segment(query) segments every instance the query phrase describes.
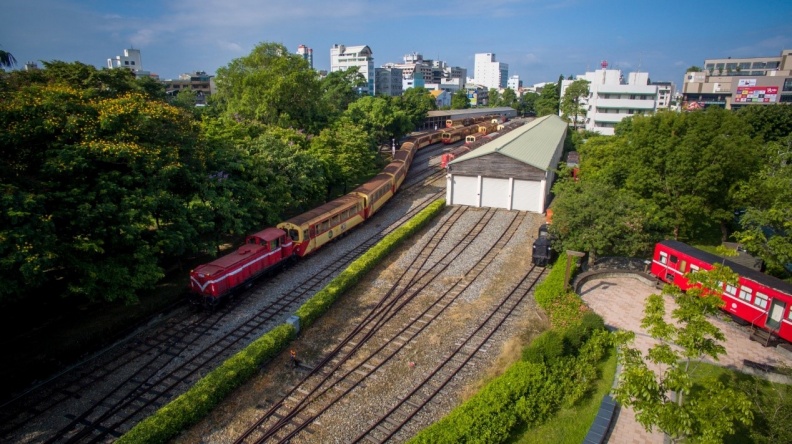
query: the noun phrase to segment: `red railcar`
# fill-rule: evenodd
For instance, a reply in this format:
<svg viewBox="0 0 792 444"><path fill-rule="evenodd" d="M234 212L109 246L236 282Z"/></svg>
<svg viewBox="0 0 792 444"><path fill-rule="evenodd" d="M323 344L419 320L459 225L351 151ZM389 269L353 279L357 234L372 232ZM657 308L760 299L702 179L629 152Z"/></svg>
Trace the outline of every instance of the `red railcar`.
<svg viewBox="0 0 792 444"><path fill-rule="evenodd" d="M251 283L256 278L280 265L286 260L292 257L294 244L283 229L267 228L246 238L245 244L241 246L234 252L197 267L190 274L190 287L192 291L193 302L208 305L214 305L219 299L237 288Z"/></svg>
<svg viewBox="0 0 792 444"><path fill-rule="evenodd" d="M684 275L692 271L712 269L712 264L721 263L730 268L739 275L739 281L737 286L725 284L721 296L725 303L724 310L734 318L766 331L787 341L792 341L792 284L750 268L698 249L678 241L668 240L656 244L650 272L663 281L674 284L685 290L691 287Z"/></svg>

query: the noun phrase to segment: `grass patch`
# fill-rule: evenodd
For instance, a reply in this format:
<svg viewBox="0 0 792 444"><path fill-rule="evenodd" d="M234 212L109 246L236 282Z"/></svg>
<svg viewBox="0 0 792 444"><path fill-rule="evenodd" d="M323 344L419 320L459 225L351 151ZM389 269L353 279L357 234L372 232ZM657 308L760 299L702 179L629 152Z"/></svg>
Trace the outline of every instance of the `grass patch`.
<svg viewBox="0 0 792 444"><path fill-rule="evenodd" d="M615 377L617 360L615 352L611 351L607 359L598 364L598 370L601 375L594 389L586 398L576 405L570 408L563 408L549 421L537 427L529 429L525 427L518 428L508 442L516 444L531 444L560 443L579 444L583 441L595 419L603 397L610 392Z"/></svg>

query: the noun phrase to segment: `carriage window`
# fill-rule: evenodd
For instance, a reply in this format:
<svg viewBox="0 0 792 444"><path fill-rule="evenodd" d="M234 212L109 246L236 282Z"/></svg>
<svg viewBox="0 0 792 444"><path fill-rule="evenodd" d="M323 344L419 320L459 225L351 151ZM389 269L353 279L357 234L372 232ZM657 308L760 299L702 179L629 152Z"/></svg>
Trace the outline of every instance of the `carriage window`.
<svg viewBox="0 0 792 444"><path fill-rule="evenodd" d="M276 250L279 246L279 244L278 239L273 239L275 240L270 241L270 251L272 251Z"/></svg>
<svg viewBox="0 0 792 444"><path fill-rule="evenodd" d="M667 264L668 258L668 257L667 253L663 252L661 252L660 255L660 263L663 264Z"/></svg>
<svg viewBox="0 0 792 444"><path fill-rule="evenodd" d="M725 293L731 296L736 296L736 291L737 291L736 287L727 284L725 288Z"/></svg>
<svg viewBox="0 0 792 444"><path fill-rule="evenodd" d="M306 239L306 240L310 238L309 234L309 230L305 230L304 233L304 239ZM292 238L295 240L298 240L296 239Z"/></svg>
<svg viewBox="0 0 792 444"><path fill-rule="evenodd" d="M691 264L690 265L690 272L696 272L700 270L700 269L697 265Z"/></svg>
<svg viewBox="0 0 792 444"><path fill-rule="evenodd" d="M756 292L756 297L754 301L754 305L764 310L767 308L768 302L768 296L760 292Z"/></svg>
<svg viewBox="0 0 792 444"><path fill-rule="evenodd" d="M678 258L675 256L671 255L670 258L670 262L676 264L678 262Z"/></svg>
<svg viewBox="0 0 792 444"><path fill-rule="evenodd" d="M290 238L294 241L299 241L299 231L294 229L289 229L288 233ZM307 238L307 231L306 229L305 237Z"/></svg>
<svg viewBox="0 0 792 444"><path fill-rule="evenodd" d="M752 292L750 288L742 287L740 289L740 293L739 298L747 302L750 302L752 298Z"/></svg>

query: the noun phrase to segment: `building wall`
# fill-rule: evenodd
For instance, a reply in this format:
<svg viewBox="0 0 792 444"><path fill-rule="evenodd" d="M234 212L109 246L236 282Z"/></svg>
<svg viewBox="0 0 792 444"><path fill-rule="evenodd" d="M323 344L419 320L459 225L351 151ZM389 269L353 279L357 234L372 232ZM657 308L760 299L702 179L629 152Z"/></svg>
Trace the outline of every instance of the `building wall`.
<svg viewBox="0 0 792 444"><path fill-rule="evenodd" d="M490 88L500 89L506 87L508 79L508 64L497 62L494 53L477 53L474 59L474 72L475 82Z"/></svg>
<svg viewBox="0 0 792 444"><path fill-rule="evenodd" d="M626 83L622 71L603 68L577 77L589 81L589 95L581 100L581 105L586 111L586 117L579 117L579 123L584 124L584 129L606 135L613 135L616 124L625 118L637 114L653 113L657 110L658 86L648 84L649 74L641 72L629 74ZM563 97L567 87L574 81L571 80L562 80L561 96Z"/></svg>
<svg viewBox="0 0 792 444"><path fill-rule="evenodd" d="M112 69L117 68L123 68L131 70L134 72L143 71L141 53L139 49L124 49L124 56L117 56L114 58L107 59L108 64L108 68Z"/></svg>
<svg viewBox="0 0 792 444"><path fill-rule="evenodd" d="M372 50L367 46L360 46L348 47L338 44L334 44L330 51L331 67L331 72L343 70L353 67L358 67L359 73L363 75L367 83L367 87L362 88L361 93L371 95L375 93L375 74Z"/></svg>
<svg viewBox="0 0 792 444"><path fill-rule="evenodd" d="M770 105L782 103L792 103L792 49L783 49L779 56L767 57L705 59L703 72L688 72L685 76L682 91L682 108L689 110L703 108L709 106L717 106L729 109L736 109L743 106L760 105Z"/></svg>
<svg viewBox="0 0 792 444"><path fill-rule="evenodd" d="M375 68L375 73L376 77L375 84L375 95L398 96L402 95L403 81L402 70L397 68Z"/></svg>

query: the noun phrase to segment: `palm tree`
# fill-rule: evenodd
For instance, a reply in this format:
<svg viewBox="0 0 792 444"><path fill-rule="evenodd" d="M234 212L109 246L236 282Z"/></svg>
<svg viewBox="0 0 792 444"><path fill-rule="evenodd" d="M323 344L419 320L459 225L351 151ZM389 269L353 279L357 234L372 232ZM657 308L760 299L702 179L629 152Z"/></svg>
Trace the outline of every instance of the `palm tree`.
<svg viewBox="0 0 792 444"><path fill-rule="evenodd" d="M10 68L16 65L17 61L12 54L4 50L0 50L0 67L6 67Z"/></svg>

